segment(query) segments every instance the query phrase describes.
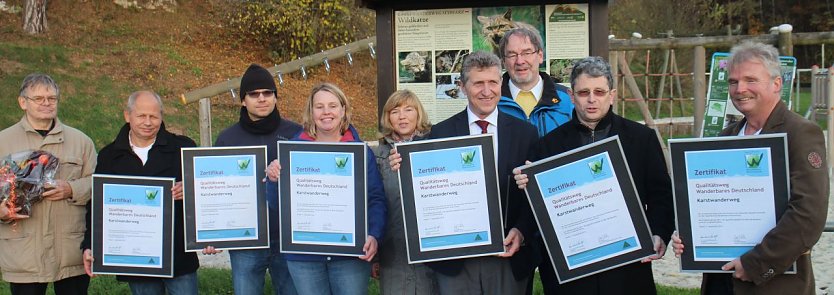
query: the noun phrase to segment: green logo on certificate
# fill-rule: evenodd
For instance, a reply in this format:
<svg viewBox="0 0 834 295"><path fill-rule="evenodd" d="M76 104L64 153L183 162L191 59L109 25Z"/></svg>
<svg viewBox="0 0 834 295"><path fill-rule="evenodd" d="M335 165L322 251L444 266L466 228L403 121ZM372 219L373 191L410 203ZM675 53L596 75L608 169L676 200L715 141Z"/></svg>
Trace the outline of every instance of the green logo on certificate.
<svg viewBox="0 0 834 295"><path fill-rule="evenodd" d="M625 249L631 246L628 242L624 242L623 247L623 249Z"/></svg>
<svg viewBox="0 0 834 295"><path fill-rule="evenodd" d="M159 191L157 190L147 190L145 191L145 195L147 199L148 200L154 200L158 194Z"/></svg>
<svg viewBox="0 0 834 295"><path fill-rule="evenodd" d="M603 169L602 170L603 164L603 157L599 159L588 162L588 165L592 173L592 174L596 175L602 173Z"/></svg>
<svg viewBox="0 0 834 295"><path fill-rule="evenodd" d="M335 159L335 163L337 168L340 169L345 169L348 160L348 156L336 156Z"/></svg>
<svg viewBox="0 0 834 295"><path fill-rule="evenodd" d="M149 258L148 264L155 264L155 262L153 258L151 258L150 260Z"/></svg>
<svg viewBox="0 0 834 295"><path fill-rule="evenodd" d="M745 155L746 161L746 165L748 169L754 169L759 168L759 166L763 157L763 153L759 153L757 154L747 154Z"/></svg>
<svg viewBox="0 0 834 295"><path fill-rule="evenodd" d="M479 241L483 240L483 239L478 233L475 238L475 241Z"/></svg>
<svg viewBox="0 0 834 295"><path fill-rule="evenodd" d="M246 170L248 167L250 163L250 159L241 159L237 160L237 163L239 170Z"/></svg>
<svg viewBox="0 0 834 295"><path fill-rule="evenodd" d="M247 230L244 232L244 236L251 236L251 232L250 234L249 230Z"/></svg>
<svg viewBox="0 0 834 295"><path fill-rule="evenodd" d="M469 165L473 165L474 160L476 151L475 150L471 150L471 151L462 152L461 154L461 158L462 164L466 166Z"/></svg>

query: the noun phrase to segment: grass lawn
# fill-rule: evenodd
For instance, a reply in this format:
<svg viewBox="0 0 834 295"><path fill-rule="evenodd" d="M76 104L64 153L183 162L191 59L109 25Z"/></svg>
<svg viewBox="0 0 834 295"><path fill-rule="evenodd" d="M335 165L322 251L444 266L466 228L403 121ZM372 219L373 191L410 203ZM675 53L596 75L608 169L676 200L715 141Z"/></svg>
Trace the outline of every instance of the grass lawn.
<svg viewBox="0 0 834 295"><path fill-rule="evenodd" d="M209 268L202 268L198 270L199 284L199 294L213 295L226 294L234 294L231 279L231 271L227 269ZM127 284L116 281L115 276L99 276L91 280L89 290L89 294L131 294ZM690 295L699 294L699 289L688 289L659 285L657 287L659 295ZM378 281L371 279L368 294L373 295L379 294L377 282ZM534 294L543 294L542 288L537 273L534 288ZM8 284L3 281L0 285L0 294L9 294ZM268 276L266 276L266 294L272 294L271 284ZM50 286L47 294L54 294Z"/></svg>

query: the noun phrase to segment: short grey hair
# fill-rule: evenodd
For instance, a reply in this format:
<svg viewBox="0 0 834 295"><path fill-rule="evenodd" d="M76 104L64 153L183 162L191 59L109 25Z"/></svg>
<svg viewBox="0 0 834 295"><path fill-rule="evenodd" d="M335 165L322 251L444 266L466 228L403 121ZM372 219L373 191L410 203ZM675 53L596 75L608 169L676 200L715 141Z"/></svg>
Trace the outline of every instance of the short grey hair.
<svg viewBox="0 0 834 295"><path fill-rule="evenodd" d="M775 46L747 40L735 46L731 50L728 62L727 70L730 71L733 67L749 61L758 61L767 69L771 78L781 77L781 67L779 59L779 54Z"/></svg>
<svg viewBox="0 0 834 295"><path fill-rule="evenodd" d="M580 76L584 74L594 78L599 77L605 77L608 82L609 90L614 88L613 76L610 64L601 57L597 56L589 56L575 63L571 72L570 79L571 85L571 89L574 89L576 79Z"/></svg>
<svg viewBox="0 0 834 295"><path fill-rule="evenodd" d="M150 94L155 100L158 104L160 108L160 113L164 112L163 111L163 103L161 97L156 93L152 91L148 90L142 90L131 93L128 100L125 106L125 111L131 114L135 107L136 100L140 95L145 94Z"/></svg>
<svg viewBox="0 0 834 295"><path fill-rule="evenodd" d="M23 81L20 88L19 96L23 97L28 96L26 92L30 89L39 86L50 88L56 92L56 96L60 97L60 90L56 82L48 75L40 73L33 73L26 76Z"/></svg>
<svg viewBox="0 0 834 295"><path fill-rule="evenodd" d="M494 53L483 51L475 51L466 56L463 62L460 77L461 83L466 84L469 78L469 73L474 69L484 69L493 67L497 67L500 71L501 66L501 62L499 58Z"/></svg>
<svg viewBox="0 0 834 295"><path fill-rule="evenodd" d="M505 51L508 44L511 36L526 37L533 46L536 51L541 51L543 48L543 42L541 37L539 33L533 30L526 28L516 28L505 33L504 37L500 40L499 47L499 54L501 58L504 58L506 53Z"/></svg>

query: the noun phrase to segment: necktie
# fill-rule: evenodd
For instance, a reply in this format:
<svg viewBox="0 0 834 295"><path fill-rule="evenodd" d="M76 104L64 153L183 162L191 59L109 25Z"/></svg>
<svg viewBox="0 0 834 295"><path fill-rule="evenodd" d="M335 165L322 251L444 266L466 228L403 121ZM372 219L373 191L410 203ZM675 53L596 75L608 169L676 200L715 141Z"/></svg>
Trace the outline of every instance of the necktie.
<svg viewBox="0 0 834 295"><path fill-rule="evenodd" d="M475 122L481 129L481 134L485 134L488 133L487 130L488 125L489 127L489 122L484 120L478 120Z"/></svg>
<svg viewBox="0 0 834 295"><path fill-rule="evenodd" d="M537 103L536 99L531 91L527 91L521 90L518 94L515 100L522 108L527 116L532 112Z"/></svg>

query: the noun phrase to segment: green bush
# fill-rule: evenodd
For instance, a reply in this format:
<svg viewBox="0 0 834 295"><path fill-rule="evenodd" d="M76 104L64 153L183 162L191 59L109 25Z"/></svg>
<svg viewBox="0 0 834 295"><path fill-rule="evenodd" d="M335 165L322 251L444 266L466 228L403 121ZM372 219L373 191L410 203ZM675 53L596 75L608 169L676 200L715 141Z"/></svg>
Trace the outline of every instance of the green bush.
<svg viewBox="0 0 834 295"><path fill-rule="evenodd" d="M244 46L248 43L254 42L267 47L272 53L272 58L276 63L285 62L375 35L374 11L357 7L354 0L288 0L242 1L232 0L228 2L224 20L238 38L237 46Z"/></svg>

